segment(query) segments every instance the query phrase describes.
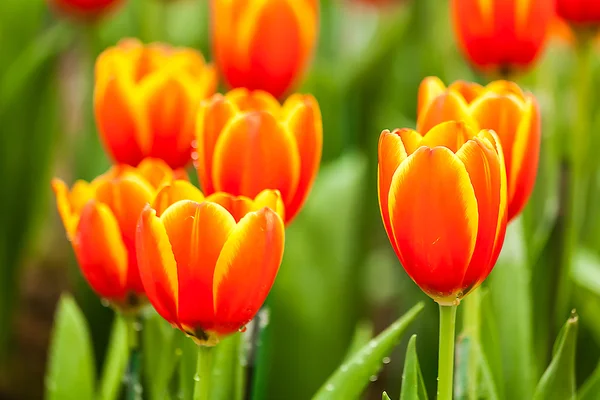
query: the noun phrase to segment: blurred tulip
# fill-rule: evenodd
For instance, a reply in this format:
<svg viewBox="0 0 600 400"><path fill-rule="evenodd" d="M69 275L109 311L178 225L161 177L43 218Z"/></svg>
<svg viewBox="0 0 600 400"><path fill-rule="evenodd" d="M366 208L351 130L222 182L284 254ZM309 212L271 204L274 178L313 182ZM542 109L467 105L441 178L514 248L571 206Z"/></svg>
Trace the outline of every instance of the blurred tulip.
<svg viewBox="0 0 600 400"><path fill-rule="evenodd" d="M184 171L172 171L163 161L155 159L146 159L136 168L125 165L114 166L108 172L89 183L81 180L74 184L70 191L62 180L53 179L52 186L56 196L58 209L67 233L67 237L72 243L81 271L92 288L98 295L124 311L136 309L145 299L144 291L140 280L135 252L135 232L138 219L144 206L153 201L157 190L164 185L185 176Z"/></svg>
<svg viewBox="0 0 600 400"><path fill-rule="evenodd" d="M477 84L460 81L454 82L447 89L438 77L428 77L423 80L419 89L419 97L417 130L425 134L436 125L442 122L452 120L463 121L476 131L480 129L494 130L501 142L506 166L507 178L508 220L515 218L525 206L533 190L538 167L541 138L541 119L539 107L533 94L523 92L515 83L504 81L495 81L484 87Z"/></svg>
<svg viewBox="0 0 600 400"><path fill-rule="evenodd" d="M253 90L258 89L266 91L277 97L284 95L302 75L315 49L318 29L318 0L231 0L227 1L211 0L213 51L221 73L231 88L242 87Z"/></svg>
<svg viewBox="0 0 600 400"><path fill-rule="evenodd" d="M600 2L597 0L556 0L556 12L561 18L574 25L600 25Z"/></svg>
<svg viewBox="0 0 600 400"><path fill-rule="evenodd" d="M270 208L264 207L241 216L222 206L207 199L202 202L180 200L167 207L159 217L156 209L146 206L140 218L137 231L136 245L141 278L149 300L159 314L170 323L192 337L198 344L212 346L218 343L221 338L242 329L251 320L261 307L274 282L282 259L284 247L284 225L278 214Z"/></svg>
<svg viewBox="0 0 600 400"><path fill-rule="evenodd" d="M48 0L51 6L55 7L61 11L74 16L87 18L90 17L96 17L108 11L113 7L122 2L122 0Z"/></svg>
<svg viewBox="0 0 600 400"><path fill-rule="evenodd" d="M199 102L215 92L217 82L215 68L206 64L201 54L191 49L170 47L163 44L152 44L145 46L135 39L127 39L103 52L96 61L96 76L94 102L97 125L105 146L115 162L135 165L146 157L160 158L173 168L184 167L191 159L191 144L193 139L195 118Z"/></svg>
<svg viewBox="0 0 600 400"><path fill-rule="evenodd" d="M507 71L517 68L523 69L531 65L538 55L543 47L551 21L554 15L554 0L452 0L451 6L456 35L461 48L467 57L474 66L485 70L494 69L502 71Z"/></svg>
<svg viewBox="0 0 600 400"><path fill-rule="evenodd" d="M496 135L492 131L482 130L478 134L462 122L451 121L437 125L424 136L413 130L407 129L382 132L379 143L379 197L381 213L388 236L399 259L407 273L424 292L442 305L455 304L484 280L492 270L502 246L506 228L506 179L502 150Z"/></svg>
<svg viewBox="0 0 600 400"><path fill-rule="evenodd" d="M290 222L301 208L311 188L319 167L322 148L322 122L318 103L312 96L296 94L290 96L282 106L268 93L261 91L251 92L245 89L235 89L224 96L217 94L201 104L198 116L195 164L204 192L210 194L219 191L253 198L265 189L277 189L281 194L285 207L286 224Z"/></svg>

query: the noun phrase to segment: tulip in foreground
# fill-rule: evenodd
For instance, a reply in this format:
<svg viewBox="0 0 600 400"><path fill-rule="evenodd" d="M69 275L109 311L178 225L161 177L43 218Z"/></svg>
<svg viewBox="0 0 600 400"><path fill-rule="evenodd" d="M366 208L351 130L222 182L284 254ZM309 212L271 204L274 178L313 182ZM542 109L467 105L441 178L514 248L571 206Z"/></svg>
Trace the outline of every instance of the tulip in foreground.
<svg viewBox="0 0 600 400"><path fill-rule="evenodd" d="M173 168L183 167L190 162L195 120L198 105L202 99L209 97L215 92L217 82L215 68L206 64L200 52L185 48L173 48L164 44L144 45L135 39L127 39L103 52L96 61L95 73L94 106L97 125L106 149L115 162L136 165L145 157L160 158Z"/></svg>
<svg viewBox="0 0 600 400"><path fill-rule="evenodd" d="M142 211L137 230L136 247L142 282L150 302L163 318L190 336L201 346L214 346L222 337L232 334L245 326L259 310L272 286L282 260L284 245L284 225L279 215L269 207L264 207L252 212L252 201L247 198L248 212L242 216L239 209L233 212L220 204L206 199L204 201L180 200L170 205L161 213L149 205ZM177 200L180 196L176 193L170 193L171 200ZM231 206L234 202L224 201L225 206Z"/></svg>
<svg viewBox="0 0 600 400"><path fill-rule="evenodd" d="M211 0L212 19L212 34L213 50L221 73L231 88L243 87L254 90L258 89L266 91L279 98L287 92L302 75L315 49L318 29L318 0L231 0L227 1Z"/></svg>
<svg viewBox="0 0 600 400"><path fill-rule="evenodd" d="M451 0L451 10L457 39L461 48L471 63L480 69L487 70L497 70L505 73L514 69L525 69L533 63L542 50L550 24L554 15L554 0L490 0L486 1L474 0Z"/></svg>
<svg viewBox="0 0 600 400"><path fill-rule="evenodd" d="M538 167L541 138L541 118L538 103L532 94L523 92L516 84L506 81L495 81L483 87L475 83L456 81L447 88L438 77L427 77L421 84L419 91L417 130L425 135L435 126L441 122L455 120L464 122L475 130L488 129L495 131L499 138L503 149L507 175L507 189L508 221L512 220L522 211L530 197L533 190Z"/></svg>
<svg viewBox="0 0 600 400"><path fill-rule="evenodd" d="M420 288L440 305L440 344L439 353L438 400L452 400L455 322L457 306L462 298L481 284L490 273L500 253L506 230L506 177L501 146L497 137L492 131L484 130L477 133L464 123L452 121L436 125L424 136L414 130L406 129L382 132L379 143L379 175L378 182L380 207L384 225L393 248L407 273Z"/></svg>
<svg viewBox="0 0 600 400"><path fill-rule="evenodd" d="M201 104L197 122L197 130L195 164L204 193L224 192L253 198L265 189L277 189L281 194L285 207L286 224L290 222L300 210L311 188L318 170L322 151L322 123L318 102L310 95L293 94L282 106L268 93L261 91L249 91L245 89L236 89L224 95L217 94Z"/></svg>
<svg viewBox="0 0 600 400"><path fill-rule="evenodd" d="M91 182L77 181L70 190L62 180L54 179L51 183L56 196L58 209L69 239L73 246L78 263L84 276L94 291L122 311L134 311L145 299L144 289L140 280L135 249L135 235L138 218L146 203L152 202L159 187L182 176L182 172L172 170L160 160L147 159L136 168L124 165L115 166Z"/></svg>

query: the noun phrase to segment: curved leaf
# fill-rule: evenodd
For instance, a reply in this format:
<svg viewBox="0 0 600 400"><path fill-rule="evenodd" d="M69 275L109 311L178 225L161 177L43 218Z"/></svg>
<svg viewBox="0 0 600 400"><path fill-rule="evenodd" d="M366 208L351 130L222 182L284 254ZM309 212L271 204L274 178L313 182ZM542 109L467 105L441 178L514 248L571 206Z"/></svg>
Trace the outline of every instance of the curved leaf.
<svg viewBox="0 0 600 400"><path fill-rule="evenodd" d="M566 323L561 330L554 347L554 354L551 362L539 382L534 395L534 400L562 400L575 399L576 382L575 377L575 356L576 340L578 324L578 317L575 313Z"/></svg>
<svg viewBox="0 0 600 400"><path fill-rule="evenodd" d="M577 398L579 400L597 400L598 396L600 392L600 363L598 365L593 373L586 381L580 389Z"/></svg>
<svg viewBox="0 0 600 400"><path fill-rule="evenodd" d="M113 327L110 338L109 347L103 369L102 378L100 382L98 397L99 400L114 400L118 399L122 388L122 379L127 365L129 353L128 342L128 335L127 326L122 316L118 315L114 320Z"/></svg>
<svg viewBox="0 0 600 400"><path fill-rule="evenodd" d="M368 384L371 376L376 375L381 367L383 358L389 355L402 336L407 327L424 307L423 303L419 303L355 354L350 360L341 365L320 389L312 400L324 400L349 399L358 398Z"/></svg>
<svg viewBox="0 0 600 400"><path fill-rule="evenodd" d="M94 360L88 326L82 313L73 299L70 295L63 295L60 300L56 311L55 322L49 353L49 363L46 380L46 400L67 400L90 399L94 398L94 387L95 379Z"/></svg>
<svg viewBox="0 0 600 400"><path fill-rule="evenodd" d="M402 384L400 398L402 400L427 400L428 398L419 363L416 348L416 335L413 335L410 339L408 344L404 367L404 370L402 378Z"/></svg>
<svg viewBox="0 0 600 400"><path fill-rule="evenodd" d="M391 400L390 398L385 391L382 394L382 400Z"/></svg>

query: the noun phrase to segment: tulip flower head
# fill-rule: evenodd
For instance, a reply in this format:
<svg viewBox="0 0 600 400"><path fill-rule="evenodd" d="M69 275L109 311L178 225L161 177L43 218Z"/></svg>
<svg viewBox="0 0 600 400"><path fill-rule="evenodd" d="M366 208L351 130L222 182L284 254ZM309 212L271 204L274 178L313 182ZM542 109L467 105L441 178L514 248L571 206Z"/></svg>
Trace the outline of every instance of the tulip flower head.
<svg viewBox="0 0 600 400"><path fill-rule="evenodd" d="M59 10L64 12L69 15L82 18L93 18L103 14L122 2L122 0L49 0L50 5L57 8Z"/></svg>
<svg viewBox="0 0 600 400"><path fill-rule="evenodd" d="M217 193L204 199L201 193L186 183L176 183L169 187L165 187L152 206L148 205L141 214L137 230L136 247L142 282L149 300L159 314L170 323L190 336L200 345L213 346L223 337L242 329L258 312L273 284L282 259L284 246L284 224L276 210L282 208L281 196L275 191L262 192L255 200ZM190 197L198 200L179 200L184 197Z"/></svg>
<svg viewBox="0 0 600 400"><path fill-rule="evenodd" d="M556 12L559 16L575 26L594 26L597 28L600 24L600 3L596 0L556 0Z"/></svg>
<svg viewBox="0 0 600 400"><path fill-rule="evenodd" d="M290 222L300 210L313 184L320 162L322 147L322 123L318 102L310 95L293 94L282 106L268 93L261 91L249 91L245 89L236 89L224 95L217 94L201 104L196 127L197 128L195 164L204 193L224 192L253 198L266 189L277 189L281 194L285 207L286 224Z"/></svg>
<svg viewBox="0 0 600 400"><path fill-rule="evenodd" d="M554 15L554 0L452 0L451 6L456 35L460 46L469 61L476 67L483 70L497 70L504 72L514 69L524 69L532 64L542 50L550 24Z"/></svg>
<svg viewBox="0 0 600 400"><path fill-rule="evenodd" d="M159 188L165 184L184 176L183 171L172 171L162 160L146 159L136 168L125 165L114 166L109 171L90 182L77 181L70 191L62 180L56 179L52 180L52 187L56 195L58 210L73 248L82 273L94 291L101 297L123 311L134 311L146 300L139 274L135 248L135 234L137 222L141 212L146 204L152 202Z"/></svg>
<svg viewBox="0 0 600 400"><path fill-rule="evenodd" d="M221 73L231 88L244 87L253 90L264 90L279 98L290 89L303 73L310 59L316 45L318 26L318 0L211 0L213 51Z"/></svg>
<svg viewBox="0 0 600 400"><path fill-rule="evenodd" d="M379 169L378 180L380 208L385 228L393 248L407 273L424 292L442 305L458 304L461 298L482 283L492 270L502 247L506 228L506 179L502 149L497 136L491 131L483 130L476 134L470 127L462 122L450 121L435 126L424 136L414 130L406 129L382 132L379 143Z"/></svg>
<svg viewBox="0 0 600 400"><path fill-rule="evenodd" d="M213 94L216 89L216 70L211 66L206 64L201 54L191 49L173 48L163 44L152 44L145 46L135 39L127 39L103 52L96 61L94 104L97 125L106 149L116 163L136 165L145 157L160 158L173 168L183 167L191 161L191 152L197 107L201 100Z"/></svg>
<svg viewBox="0 0 600 400"><path fill-rule="evenodd" d="M512 220L522 211L530 197L534 187L538 166L541 138L541 119L539 107L534 96L529 93L524 93L516 84L506 81L495 81L484 87L474 83L458 81L447 87L436 77L429 77L423 80L419 89L417 130L425 135L435 126L441 122L454 120L463 121L474 130L487 129L495 131L501 141L506 167L507 177L508 221Z"/></svg>

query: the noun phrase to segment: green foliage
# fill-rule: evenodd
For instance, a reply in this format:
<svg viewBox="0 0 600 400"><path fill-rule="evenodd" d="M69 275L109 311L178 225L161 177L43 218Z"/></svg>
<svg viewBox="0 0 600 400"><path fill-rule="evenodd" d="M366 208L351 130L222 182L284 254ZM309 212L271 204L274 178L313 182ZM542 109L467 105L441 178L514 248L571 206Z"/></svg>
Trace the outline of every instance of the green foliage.
<svg viewBox="0 0 600 400"><path fill-rule="evenodd" d="M370 341L358 352L347 361L343 363L323 385L312 399L315 400L330 400L355 398L359 397L369 382L371 376L376 376L382 364L382 359L390 354L404 332L423 308L423 304L419 303L403 316L374 339Z"/></svg>
<svg viewBox="0 0 600 400"><path fill-rule="evenodd" d="M127 324L122 316L117 316L114 320L107 354L99 387L98 400L118 400L121 392L123 378L126 368L129 356L129 348Z"/></svg>
<svg viewBox="0 0 600 400"><path fill-rule="evenodd" d="M94 358L92 351L90 336L85 318L72 298L67 295L62 295L57 309L54 328L50 347L49 360L46 382L46 400L67 400L94 399L95 381Z"/></svg>
<svg viewBox="0 0 600 400"><path fill-rule="evenodd" d="M417 355L416 344L416 335L412 335L408 344L403 373L400 400L427 400L428 398Z"/></svg>

